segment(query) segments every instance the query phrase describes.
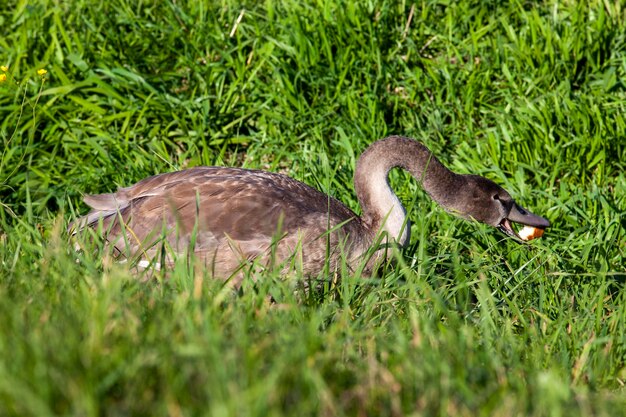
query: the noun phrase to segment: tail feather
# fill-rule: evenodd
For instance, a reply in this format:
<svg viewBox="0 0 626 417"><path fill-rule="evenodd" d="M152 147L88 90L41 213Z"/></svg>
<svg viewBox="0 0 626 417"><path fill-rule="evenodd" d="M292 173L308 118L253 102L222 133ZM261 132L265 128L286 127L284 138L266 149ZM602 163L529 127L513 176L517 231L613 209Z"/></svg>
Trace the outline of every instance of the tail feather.
<svg viewBox="0 0 626 417"><path fill-rule="evenodd" d="M109 193L107 194L85 195L83 199L85 203L94 209L99 210L115 210L123 208L128 204L128 201L120 197L119 193Z"/></svg>
<svg viewBox="0 0 626 417"><path fill-rule="evenodd" d="M74 221L69 224L67 230L71 235L74 235L86 227L92 226L97 223L101 218L104 219L119 212L116 210L93 210L86 215L79 217Z"/></svg>
<svg viewBox="0 0 626 417"><path fill-rule="evenodd" d="M74 235L86 227L91 226L98 222L100 218L106 218L117 213L121 210L128 206L129 202L118 195L118 193L109 193L107 194L85 195L83 199L86 204L93 209L86 215L80 217L70 223L67 229L68 233Z"/></svg>

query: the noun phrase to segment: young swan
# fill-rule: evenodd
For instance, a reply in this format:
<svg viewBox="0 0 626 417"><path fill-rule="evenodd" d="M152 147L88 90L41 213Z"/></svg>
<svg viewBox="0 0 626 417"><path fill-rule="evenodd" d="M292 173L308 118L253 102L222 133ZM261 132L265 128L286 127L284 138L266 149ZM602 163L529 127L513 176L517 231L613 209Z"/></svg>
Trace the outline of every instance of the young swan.
<svg viewBox="0 0 626 417"><path fill-rule="evenodd" d="M472 219L491 225L516 238L520 239L511 222L542 229L550 226L546 219L528 212L516 204L507 191L488 179L474 175L460 175L449 170L422 144L410 138L392 136L372 143L357 161L354 180L356 195L364 213L360 217L340 202L303 183L283 175L263 171L224 167L200 167L153 176L110 194L86 195L83 200L93 209L68 227L72 234L89 227L99 231L117 257L137 261L139 266L146 266L156 260L172 263L172 254L194 253L216 277L233 280L236 286L242 277L241 266L254 260L255 265L278 265L291 263L306 276L316 277L322 272L338 268L342 259L353 269L366 262L363 273L368 274L387 256L388 250L368 250L380 240L381 233L401 246L407 245L410 238L410 227L404 207L389 186L388 175L391 168L398 167L409 171L431 198L448 211L467 219Z"/></svg>

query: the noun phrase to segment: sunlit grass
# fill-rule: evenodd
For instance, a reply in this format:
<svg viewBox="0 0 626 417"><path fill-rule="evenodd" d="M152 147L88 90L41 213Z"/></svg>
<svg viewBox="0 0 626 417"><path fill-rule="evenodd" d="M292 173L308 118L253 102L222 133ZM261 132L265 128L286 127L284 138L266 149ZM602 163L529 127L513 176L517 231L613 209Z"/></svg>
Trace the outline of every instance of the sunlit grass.
<svg viewBox="0 0 626 417"><path fill-rule="evenodd" d="M339 1L193 2L71 1L14 2L0 12L0 106L0 415L335 415L625 415L626 349L625 233L626 225L625 16L619 2L544 2L535 4L474 1L408 3ZM99 257L98 247L75 254L64 230L71 218L86 211L80 194L110 191L156 173L200 165L234 165L283 172L327 192L358 210L351 180L356 159L369 143L391 133L419 138L456 172L482 174L505 186L519 203L553 223L544 238L527 245L515 244L491 228L458 220L436 207L405 173L393 172L390 180L409 210L413 222L412 243L383 275L370 281L352 277L310 293L294 292L294 283L271 272L234 293L182 259L169 277L140 281L124 266Z"/></svg>

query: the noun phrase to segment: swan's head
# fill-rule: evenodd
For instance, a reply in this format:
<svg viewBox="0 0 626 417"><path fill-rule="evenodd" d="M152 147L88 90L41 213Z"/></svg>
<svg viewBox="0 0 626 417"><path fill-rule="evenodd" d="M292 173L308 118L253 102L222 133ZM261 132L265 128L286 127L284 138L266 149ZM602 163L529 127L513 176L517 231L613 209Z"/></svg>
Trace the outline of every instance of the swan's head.
<svg viewBox="0 0 626 417"><path fill-rule="evenodd" d="M513 227L512 223L544 229L550 226L549 221L528 211L517 204L507 191L492 181L483 177L474 175L463 175L465 185L457 191L457 198L454 205L453 210L465 218L470 218L488 224L517 239L523 240Z"/></svg>

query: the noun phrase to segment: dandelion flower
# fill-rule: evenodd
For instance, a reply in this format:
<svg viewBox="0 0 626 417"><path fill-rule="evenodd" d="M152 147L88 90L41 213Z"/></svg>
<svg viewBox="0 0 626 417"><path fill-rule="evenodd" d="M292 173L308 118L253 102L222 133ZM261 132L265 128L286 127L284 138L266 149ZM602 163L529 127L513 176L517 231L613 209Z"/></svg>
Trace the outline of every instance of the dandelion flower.
<svg viewBox="0 0 626 417"><path fill-rule="evenodd" d="M0 83L6 81L7 77L7 75L5 74L0 74Z"/></svg>
<svg viewBox="0 0 626 417"><path fill-rule="evenodd" d="M9 70L7 66L0 66L0 70L2 70L4 72L8 72L8 70Z"/></svg>
<svg viewBox="0 0 626 417"><path fill-rule="evenodd" d="M39 69L37 72L38 75L43 76L46 74L47 74L47 70L43 69Z"/></svg>

